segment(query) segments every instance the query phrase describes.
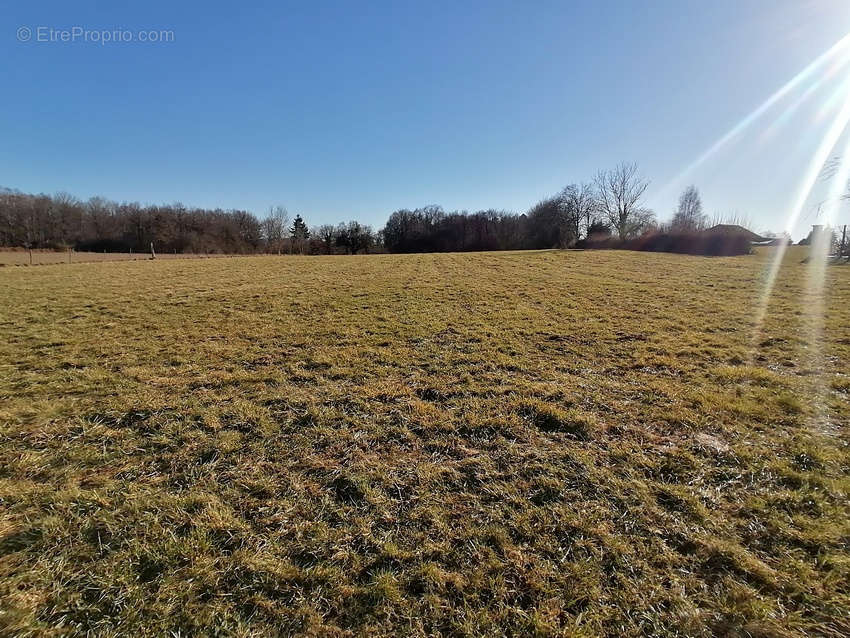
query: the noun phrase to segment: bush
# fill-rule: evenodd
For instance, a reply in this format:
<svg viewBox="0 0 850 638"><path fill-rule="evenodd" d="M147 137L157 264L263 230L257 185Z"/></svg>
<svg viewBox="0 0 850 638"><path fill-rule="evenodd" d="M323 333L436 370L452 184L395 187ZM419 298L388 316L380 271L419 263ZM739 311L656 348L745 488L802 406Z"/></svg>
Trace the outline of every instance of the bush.
<svg viewBox="0 0 850 638"><path fill-rule="evenodd" d="M612 238L592 239L579 242L578 247L589 249L618 249L689 254L711 256L728 256L749 254L752 250L750 238L742 235L733 235L713 234L697 232L656 232L643 235L634 239L623 241Z"/></svg>

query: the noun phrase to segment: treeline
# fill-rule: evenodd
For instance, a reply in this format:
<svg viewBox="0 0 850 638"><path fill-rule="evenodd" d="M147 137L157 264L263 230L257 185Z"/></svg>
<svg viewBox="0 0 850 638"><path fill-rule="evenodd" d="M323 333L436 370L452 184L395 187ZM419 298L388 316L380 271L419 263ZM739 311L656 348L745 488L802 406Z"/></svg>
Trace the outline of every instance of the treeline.
<svg viewBox="0 0 850 638"><path fill-rule="evenodd" d="M355 221L334 226L326 225L310 230L302 217L298 214L291 221L285 207L272 207L262 220L247 210L189 208L179 203L170 205L141 205L137 203L117 203L97 196L83 202L66 193L33 195L0 188L0 246L106 252L146 252L154 245L156 251L205 254L246 254L262 252L313 254L342 252L354 253L380 249L380 236L368 226Z"/></svg>
<svg viewBox="0 0 850 638"><path fill-rule="evenodd" d="M643 206L643 196L648 185L634 164L622 164L611 170L600 171L590 183L570 184L555 195L539 202L524 214L490 210L473 213L444 211L438 206L396 211L390 217L383 231L384 246L391 252L428 252L565 248L620 249L712 255L739 255L751 252L751 238L746 233L714 234L707 232L709 221L703 210L699 191L691 185L682 194L670 222L658 224L654 212Z"/></svg>
<svg viewBox="0 0 850 638"><path fill-rule="evenodd" d="M428 206L412 210L403 209L392 213L383 230L383 240L387 250L395 253L480 251L520 249L534 247L528 239L528 225L526 215L490 210L473 213L461 212L445 212L440 206Z"/></svg>
<svg viewBox="0 0 850 638"><path fill-rule="evenodd" d="M357 221L311 228L300 214L291 219L285 207L273 206L262 219L248 210L203 209L176 204L155 206L115 202L98 197L83 201L65 193L33 195L10 190L0 190L0 246L119 252L147 252L152 244L157 251L188 253L242 253L353 254L380 251L404 253L537 249L582 247L614 247L726 255L728 250L743 251L744 242L716 249L717 240L703 240L700 234L707 224L698 191L692 186L684 192L670 224L658 226L654 213L642 204L647 184L634 164L622 164L611 170L599 172L590 183L570 184L556 194L540 201L523 214L497 210L445 212L439 205L392 212L384 228L378 231Z"/></svg>
<svg viewBox="0 0 850 638"><path fill-rule="evenodd" d="M641 204L648 182L640 177L635 164L622 164L612 170L599 172L592 183L570 184L555 195L544 199L522 214L490 210L473 213L461 212L445 213L438 205L411 210L399 210L391 215L383 231L385 246L391 252L423 252L567 248L575 246L581 239L605 237L615 233L620 240L627 240L652 230L655 226L655 215Z"/></svg>
<svg viewBox="0 0 850 638"><path fill-rule="evenodd" d="M143 206L137 203L117 203L98 197L81 201L65 193L53 195L32 195L3 189L0 193L0 246L43 248L73 248L77 250L109 251L147 251L153 241L159 251L208 253L253 253L263 240L261 221L249 211L191 208L181 205Z"/></svg>

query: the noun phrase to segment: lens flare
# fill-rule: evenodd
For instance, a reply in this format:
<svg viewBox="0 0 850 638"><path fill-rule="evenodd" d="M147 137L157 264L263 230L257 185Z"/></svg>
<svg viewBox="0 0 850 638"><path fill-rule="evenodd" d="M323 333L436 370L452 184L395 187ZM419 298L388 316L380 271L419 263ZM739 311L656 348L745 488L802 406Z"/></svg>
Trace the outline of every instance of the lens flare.
<svg viewBox="0 0 850 638"><path fill-rule="evenodd" d="M823 350L824 323L826 312L826 289L827 267L833 241L832 228L835 223L850 174L850 134L848 134L835 171L830 180L829 194L824 203L822 220L825 231L818 233L813 233L808 262L804 310L807 328L808 354L808 365L814 373L811 377L813 382L812 394L814 402L813 426L821 430L829 428L829 417L825 398L827 390L823 370L825 361Z"/></svg>
<svg viewBox="0 0 850 638"><path fill-rule="evenodd" d="M796 98L784 110L765 130L759 138L762 143L774 135L791 120L794 115L804 103L824 85L834 78L839 72L845 68L850 60L850 54L835 61L830 69L815 80Z"/></svg>
<svg viewBox="0 0 850 638"><path fill-rule="evenodd" d="M850 121L850 81L844 83L839 90L844 96L844 102L840 110L816 151L812 159L799 189L785 226L786 231L790 232L794 227L805 204L832 150L840 139Z"/></svg>
<svg viewBox="0 0 850 638"><path fill-rule="evenodd" d="M829 62L837 58L839 69L850 60L850 34L848 34L822 54L767 99L709 147L690 164L661 188L656 196L666 192L713 156L760 118L775 105L795 89L804 83Z"/></svg>
<svg viewBox="0 0 850 638"><path fill-rule="evenodd" d="M850 122L850 96L847 92L847 82L843 86L845 98L843 106L831 125L816 151L800 185L797 194L786 221L785 228L789 232L793 229L830 153L841 137ZM756 311L753 338L753 351L757 345L760 338L763 325L773 288L786 251L787 245L783 243L777 247L769 269Z"/></svg>
<svg viewBox="0 0 850 638"><path fill-rule="evenodd" d="M838 157L838 167L831 179L831 183L829 193L824 205L824 223L830 225L834 225L838 218L839 211L846 188L850 179L850 134L848 134L842 153Z"/></svg>

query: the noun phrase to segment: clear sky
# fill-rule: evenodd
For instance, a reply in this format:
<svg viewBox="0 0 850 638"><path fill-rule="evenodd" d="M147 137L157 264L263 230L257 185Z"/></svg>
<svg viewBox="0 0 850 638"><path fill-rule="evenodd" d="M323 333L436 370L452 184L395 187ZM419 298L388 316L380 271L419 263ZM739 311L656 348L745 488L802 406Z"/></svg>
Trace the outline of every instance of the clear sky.
<svg viewBox="0 0 850 638"><path fill-rule="evenodd" d="M271 204L283 204L313 225L356 218L380 227L394 209L437 203L450 210L494 208L523 211L539 199L621 161L636 161L651 184L647 200L662 219L670 216L680 189L692 181L700 188L708 214L736 212L751 219L756 230L782 230L801 181L849 90L850 67L830 68L810 78L690 174L673 179L726 132L850 30L850 2L843 0L703 0L515 2L315 2L287 3L157 2L63 2L4 2L0 42L0 185L28 192L67 191L83 199L97 194L119 200L249 209L262 216ZM40 28L116 31L170 30L173 42L146 42L38 41ZM815 192L803 208L794 235L814 222ZM850 222L846 205L839 220Z"/></svg>

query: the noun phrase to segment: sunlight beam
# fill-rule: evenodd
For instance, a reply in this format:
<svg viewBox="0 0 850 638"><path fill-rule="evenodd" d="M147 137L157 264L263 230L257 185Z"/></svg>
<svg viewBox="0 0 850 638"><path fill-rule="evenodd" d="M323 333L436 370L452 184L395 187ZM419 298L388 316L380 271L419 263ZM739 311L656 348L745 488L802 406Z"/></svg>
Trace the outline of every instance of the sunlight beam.
<svg viewBox="0 0 850 638"><path fill-rule="evenodd" d="M847 83L845 83L845 101L840 111L831 125L816 151L803 178L785 224L786 231L790 233L793 229L830 153L838 142L850 122L850 94L846 93ZM787 245L783 243L776 247L776 252L770 266L756 312L753 339L753 349L757 346L777 275L786 251Z"/></svg>
<svg viewBox="0 0 850 638"><path fill-rule="evenodd" d="M812 371L812 400L814 408L812 425L821 431L829 427L829 415L826 402L827 388L824 375L825 359L823 349L823 339L826 311L826 286L827 270L832 240L832 227L837 217L845 187L850 176L850 135L847 134L843 150L838 160L838 169L831 177L830 188L822 221L825 227L824 232L813 236L810 246L806 288L803 311L806 318L808 345L808 364Z"/></svg>
<svg viewBox="0 0 850 638"><path fill-rule="evenodd" d="M762 141L770 137L787 124L804 103L825 84L836 76L850 61L850 54L838 60L836 64L830 69L819 77L812 83L781 112L767 128L760 137Z"/></svg>
<svg viewBox="0 0 850 638"><path fill-rule="evenodd" d="M836 56L842 54L840 65L845 64L850 58L847 50L850 43L850 34L848 34L822 54L773 94L759 106L746 116L700 155L690 164L661 188L659 194L665 192L674 185L679 182L714 155L756 121L778 102Z"/></svg>
<svg viewBox="0 0 850 638"><path fill-rule="evenodd" d="M832 179L825 209L825 224L833 225L838 218L839 211L845 191L850 180L850 134L848 134L843 150L839 157L839 167Z"/></svg>

